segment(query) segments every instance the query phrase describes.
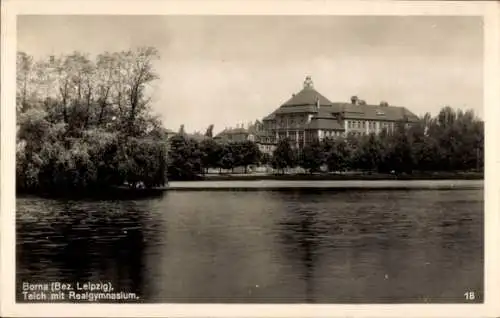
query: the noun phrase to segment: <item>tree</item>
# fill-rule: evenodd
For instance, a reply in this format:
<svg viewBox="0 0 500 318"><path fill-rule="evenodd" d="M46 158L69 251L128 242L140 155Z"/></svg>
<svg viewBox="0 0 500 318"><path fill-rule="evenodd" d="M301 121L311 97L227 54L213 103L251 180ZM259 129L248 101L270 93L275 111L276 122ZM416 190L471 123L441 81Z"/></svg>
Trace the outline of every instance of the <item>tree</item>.
<svg viewBox="0 0 500 318"><path fill-rule="evenodd" d="M397 123L395 132L389 136L388 141L389 141L389 145L385 154L385 167L390 169L390 171L394 171L398 174L403 172L407 173L411 173L413 169L414 162L412 154L412 150L410 141L408 137L404 122Z"/></svg>
<svg viewBox="0 0 500 318"><path fill-rule="evenodd" d="M178 134L181 135L185 135L185 133L184 124L182 124L179 129Z"/></svg>
<svg viewBox="0 0 500 318"><path fill-rule="evenodd" d="M355 157L356 163L358 168L362 170L371 171L378 169L381 161L381 146L379 141L376 135L372 133L371 135L365 136L362 140Z"/></svg>
<svg viewBox="0 0 500 318"><path fill-rule="evenodd" d="M224 144L221 150L221 154L219 158L219 162L218 164L220 168L228 170L232 170L235 166L234 149L235 148L230 145L232 144Z"/></svg>
<svg viewBox="0 0 500 318"><path fill-rule="evenodd" d="M33 58L24 52L18 52L16 62L16 83L17 87L16 92L16 108L18 113L26 111L30 104L32 95L35 88L34 77L34 65Z"/></svg>
<svg viewBox="0 0 500 318"><path fill-rule="evenodd" d="M168 173L170 178L176 180L187 180L196 178L202 171L202 154L196 141L189 139L182 135L175 135L170 140L170 147L168 157L169 158Z"/></svg>
<svg viewBox="0 0 500 318"><path fill-rule="evenodd" d="M324 145L324 151L326 156L325 161L329 171L344 171L349 168L350 160L350 153L347 141L342 138L337 139L329 139L325 140Z"/></svg>
<svg viewBox="0 0 500 318"><path fill-rule="evenodd" d="M271 164L272 160L271 155L270 155L267 153L261 153L261 157L260 157L259 161L261 165L266 165Z"/></svg>
<svg viewBox="0 0 500 318"><path fill-rule="evenodd" d="M35 61L25 53L18 53L18 133L17 138L18 150L16 155L19 160L16 166L18 180L17 184L20 189L69 191L73 189L98 189L122 185L124 181L143 183L147 186L161 185L166 179L166 142L154 134L162 124L148 107L147 87L156 77L151 66L155 56L155 49L138 49L133 51L100 54L94 61L86 54L77 52L64 56Z"/></svg>
<svg viewBox="0 0 500 318"><path fill-rule="evenodd" d="M272 161L272 166L276 169L281 170L281 173L284 173L284 169L291 167L295 164L295 156L289 140L286 138L278 141L277 146L273 154Z"/></svg>
<svg viewBox="0 0 500 318"><path fill-rule="evenodd" d="M207 172L209 168L214 168L218 167L220 161L221 151L221 146L212 139L204 139L200 144L200 149L202 153L202 165Z"/></svg>
<svg viewBox="0 0 500 318"><path fill-rule="evenodd" d="M214 125L212 125L214 124L210 125L207 129L205 133L205 136L211 138L213 137L213 131Z"/></svg>
<svg viewBox="0 0 500 318"><path fill-rule="evenodd" d="M245 173L247 173L248 167L250 165L257 164L261 155L260 151L258 147L254 142L250 141L245 141L240 144L241 158L240 162L245 168Z"/></svg>
<svg viewBox="0 0 500 318"><path fill-rule="evenodd" d="M321 166L325 161L324 152L324 148L318 139L306 145L303 149L301 153L300 160L300 165L305 169L312 173L319 171Z"/></svg>

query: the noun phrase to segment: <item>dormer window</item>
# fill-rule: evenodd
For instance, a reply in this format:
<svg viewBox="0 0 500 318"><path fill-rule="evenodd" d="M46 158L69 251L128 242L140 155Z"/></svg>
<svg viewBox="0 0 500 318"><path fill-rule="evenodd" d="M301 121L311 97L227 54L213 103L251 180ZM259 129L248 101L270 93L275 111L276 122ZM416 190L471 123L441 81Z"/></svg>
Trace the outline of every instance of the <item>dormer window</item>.
<svg viewBox="0 0 500 318"><path fill-rule="evenodd" d="M382 116L386 114L385 113L379 110L379 111L376 112L377 117L378 116Z"/></svg>

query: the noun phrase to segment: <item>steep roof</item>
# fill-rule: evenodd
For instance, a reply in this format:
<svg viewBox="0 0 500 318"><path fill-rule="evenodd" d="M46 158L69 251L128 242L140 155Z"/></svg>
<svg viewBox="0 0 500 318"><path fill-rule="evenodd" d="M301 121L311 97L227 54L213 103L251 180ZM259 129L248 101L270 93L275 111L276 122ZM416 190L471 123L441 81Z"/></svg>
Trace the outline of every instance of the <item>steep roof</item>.
<svg viewBox="0 0 500 318"><path fill-rule="evenodd" d="M332 102L325 97L314 89L312 81L309 75L304 82L304 85L302 90L295 94L288 100L285 102L275 111L272 114L265 118L265 120L269 120L273 118L272 116L273 114L296 113L313 113L317 112L317 107L319 103L320 108L323 106L331 106Z"/></svg>
<svg viewBox="0 0 500 318"><path fill-rule="evenodd" d="M312 87L304 87L301 91L294 95L287 101L281 107L300 106L316 106L318 101L319 101L320 106L327 106L332 105L332 102L328 100L328 99L318 92Z"/></svg>
<svg viewBox="0 0 500 318"><path fill-rule="evenodd" d="M418 117L410 111L404 107L392 106L368 105L355 105L351 103L333 103L333 104L329 111L333 113L344 113L344 118L349 119L376 120L396 121L402 119L406 116L409 121L417 121Z"/></svg>
<svg viewBox="0 0 500 318"><path fill-rule="evenodd" d="M282 114L301 113L313 113L317 112L317 107L313 105L297 105L293 106L282 106L275 111L274 114Z"/></svg>
<svg viewBox="0 0 500 318"><path fill-rule="evenodd" d="M350 103L337 102L333 103L314 89L311 78L308 76L304 82L304 88L284 103L277 109L263 119L265 121L274 120L278 114L282 114L305 113L314 114L314 117L326 119L331 118L335 118L334 114L343 113L345 119L352 119L386 121L395 121L403 119L405 117L411 122L417 121L418 117L410 111L404 107L392 106L368 105L357 105ZM318 101L320 106L318 110Z"/></svg>

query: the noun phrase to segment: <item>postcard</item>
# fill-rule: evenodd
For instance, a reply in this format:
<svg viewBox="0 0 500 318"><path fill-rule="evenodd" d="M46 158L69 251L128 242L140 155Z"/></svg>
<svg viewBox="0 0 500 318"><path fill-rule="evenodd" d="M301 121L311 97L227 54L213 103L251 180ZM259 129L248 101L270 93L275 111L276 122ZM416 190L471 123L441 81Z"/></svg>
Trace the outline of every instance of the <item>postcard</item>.
<svg viewBox="0 0 500 318"><path fill-rule="evenodd" d="M131 316L216 317L491 317L499 316L499 188L500 7L496 2L232 1L57 1L39 0L2 2L1 198L2 236L1 315L10 317Z"/></svg>

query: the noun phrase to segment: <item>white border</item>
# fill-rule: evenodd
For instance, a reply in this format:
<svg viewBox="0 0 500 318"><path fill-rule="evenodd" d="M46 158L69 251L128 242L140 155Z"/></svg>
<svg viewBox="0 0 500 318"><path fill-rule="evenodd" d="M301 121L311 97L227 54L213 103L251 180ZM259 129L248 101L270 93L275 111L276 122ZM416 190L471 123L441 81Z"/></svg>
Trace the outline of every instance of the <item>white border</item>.
<svg viewBox="0 0 500 318"><path fill-rule="evenodd" d="M500 40L499 31L500 5L495 2L447 2L413 1L409 2L367 1L319 1L314 0L300 1L224 1L198 0L176 1L152 0L133 1L129 0L3 0L2 6L1 24L2 28L1 81L1 179L1 262L0 293L1 299L0 316L59 317L75 316L84 317L106 316L115 317L149 316L192 317L309 317L403 317L491 317L500 316L500 279L499 270L500 234L499 201L500 159L498 148L500 109ZM484 113L486 134L485 169L485 304L466 305L308 305L211 305L149 304L133 305L129 304L115 305L71 304L15 304L15 297L15 143L15 94L16 18L17 14L119 14L142 15L179 14L307 15L476 15L484 17L485 54L484 65Z"/></svg>

